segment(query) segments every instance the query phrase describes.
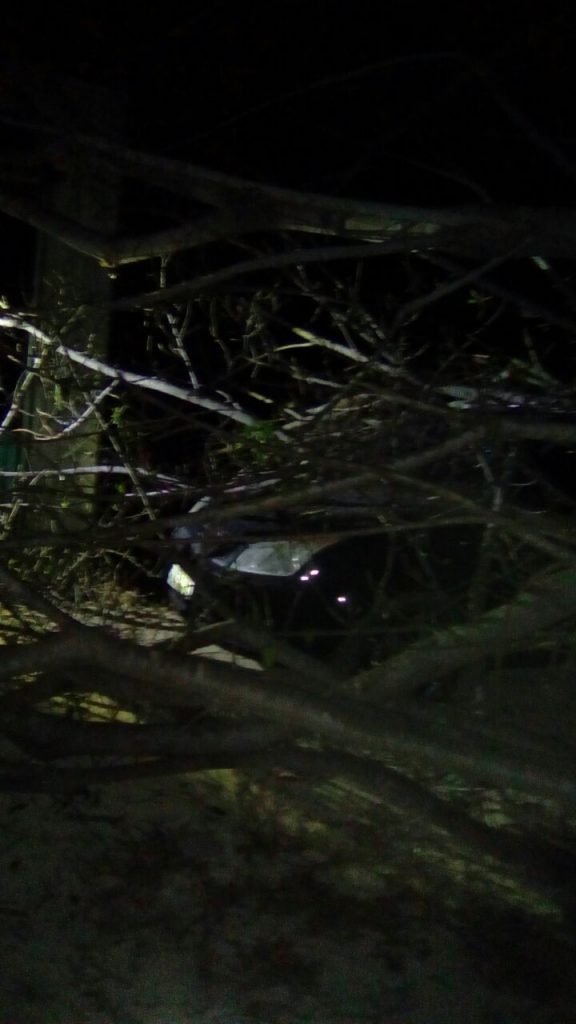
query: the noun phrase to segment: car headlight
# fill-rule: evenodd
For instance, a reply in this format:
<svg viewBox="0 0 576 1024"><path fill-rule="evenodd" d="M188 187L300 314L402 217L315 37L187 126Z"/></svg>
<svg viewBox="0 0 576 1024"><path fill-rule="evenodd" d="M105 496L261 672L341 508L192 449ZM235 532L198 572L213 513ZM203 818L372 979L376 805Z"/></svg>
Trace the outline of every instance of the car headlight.
<svg viewBox="0 0 576 1024"><path fill-rule="evenodd" d="M194 593L196 585L194 580L183 570L181 566L177 564L173 564L170 569L167 578L167 582L170 587L184 598L189 599Z"/></svg>

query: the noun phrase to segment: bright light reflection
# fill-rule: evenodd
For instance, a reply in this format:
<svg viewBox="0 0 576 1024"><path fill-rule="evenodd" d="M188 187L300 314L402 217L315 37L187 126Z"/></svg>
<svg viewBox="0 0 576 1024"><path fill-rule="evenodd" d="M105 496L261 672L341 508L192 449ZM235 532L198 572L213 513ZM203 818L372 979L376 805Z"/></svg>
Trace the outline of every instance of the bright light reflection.
<svg viewBox="0 0 576 1024"><path fill-rule="evenodd" d="M338 603L342 603L340 604L346 603L348 599L346 595L338 595L336 599Z"/></svg>
<svg viewBox="0 0 576 1024"><path fill-rule="evenodd" d="M316 568L315 569L311 569L309 575L312 576L316 576L320 574L320 570Z"/></svg>

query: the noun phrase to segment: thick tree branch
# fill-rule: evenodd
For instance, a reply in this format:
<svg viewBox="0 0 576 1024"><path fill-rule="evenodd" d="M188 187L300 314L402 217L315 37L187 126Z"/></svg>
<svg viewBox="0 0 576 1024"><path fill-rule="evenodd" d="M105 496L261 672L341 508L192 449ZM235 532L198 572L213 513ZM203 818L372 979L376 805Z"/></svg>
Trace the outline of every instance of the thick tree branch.
<svg viewBox="0 0 576 1024"><path fill-rule="evenodd" d="M145 180L215 209L215 213L194 212L189 222L175 229L133 238L109 239L37 206L34 202L7 194L0 194L0 210L60 239L64 244L111 267L171 253L215 241L258 232L292 231L342 239L377 243L380 253L390 246L396 251L439 250L482 259L515 256L571 257L575 254L576 209L541 209L480 206L447 208L412 207L304 193L238 178L134 150L96 138L79 136L73 143L84 159L92 157L120 175ZM315 259L344 258L334 253L332 257L320 255L321 249Z"/></svg>
<svg viewBox="0 0 576 1024"><path fill-rule="evenodd" d="M0 601L3 597L13 604L22 604L45 616L51 621L64 628L75 625L76 620L42 595L21 580L0 563Z"/></svg>
<svg viewBox="0 0 576 1024"><path fill-rule="evenodd" d="M393 696L411 692L423 684L437 678L441 678L456 670L482 661L489 655L524 649L530 646L535 636L558 623L576 617L576 570L570 568L535 580L511 602L493 609L480 619L467 625L454 626L425 638L382 664L358 674L353 682L357 691L368 696L372 703L385 703Z"/></svg>
<svg viewBox="0 0 576 1024"><path fill-rule="evenodd" d="M35 751L36 756L50 760L79 756L96 756L132 758L169 756L174 757L205 757L254 752L279 745L286 740L287 732L277 725L223 722L219 725L203 726L202 722L185 725L140 725L115 722L94 722L72 721L53 715L32 711L24 712L20 710L10 714L3 709L1 731L26 749Z"/></svg>
<svg viewBox="0 0 576 1024"><path fill-rule="evenodd" d="M52 660L53 671L95 670L108 680L105 691L114 697L117 681L122 692L122 677L135 681L134 699L142 703L185 706L199 697L207 707L221 713L265 717L293 735L312 735L335 747L357 749L376 757L398 755L434 766L508 786L526 787L572 803L576 800L576 789L568 771L563 778L549 772L549 764L531 756L521 763L516 757L509 757L480 735L472 744L469 736L457 729L400 711L387 710L380 718L373 705L364 706L349 700L322 700L293 685L288 686L267 679L267 674L196 656L187 658L121 640L99 629L77 627L61 637L61 645ZM37 660L36 671L44 669L43 650ZM33 652L35 645L27 645L28 652ZM26 671L33 670L28 660Z"/></svg>

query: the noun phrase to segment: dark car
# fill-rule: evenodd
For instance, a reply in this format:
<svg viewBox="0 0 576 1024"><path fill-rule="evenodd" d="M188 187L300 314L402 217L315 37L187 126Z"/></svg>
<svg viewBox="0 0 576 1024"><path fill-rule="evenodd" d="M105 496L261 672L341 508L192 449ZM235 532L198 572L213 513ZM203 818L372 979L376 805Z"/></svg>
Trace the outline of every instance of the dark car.
<svg viewBox="0 0 576 1024"><path fill-rule="evenodd" d="M290 634L320 637L341 634L349 623L369 607L386 560L387 540L384 534L373 536L354 536L354 529L375 525L375 517L367 518L364 504L358 498L349 496L332 504L330 511L314 517L313 511L299 517L296 523L274 513L233 518L215 528L205 518L195 524L194 517L214 506L210 498L203 498L190 510L191 522L175 530L173 536L184 556L185 567L176 560L169 568L167 579L173 604L182 612L200 606L208 594L220 594L228 604L243 612L257 607L261 619Z"/></svg>

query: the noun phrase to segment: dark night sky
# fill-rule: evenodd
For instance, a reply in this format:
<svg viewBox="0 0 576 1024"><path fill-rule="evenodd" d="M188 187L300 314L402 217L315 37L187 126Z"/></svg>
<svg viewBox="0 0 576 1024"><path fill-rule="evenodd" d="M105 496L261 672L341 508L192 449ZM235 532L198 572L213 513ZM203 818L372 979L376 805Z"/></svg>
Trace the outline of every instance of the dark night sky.
<svg viewBox="0 0 576 1024"><path fill-rule="evenodd" d="M112 16L109 5L75 4L72 12L47 8L31 22L12 7L5 17L0 74L5 99L14 89L15 69L96 82L111 89L114 107L124 110L124 138L133 145L189 159L211 167L303 188L406 202L569 202L573 185L569 175L533 144L516 113L529 115L537 129L560 144L569 158L575 147L572 107L574 17L570 8L540 6L532 17L528 5L493 3L459 5L456 14L432 4L418 10L405 2L340 4L326 0L279 0L234 6L227 0L215 0L177 11L169 4L133 11L118 4ZM476 59L490 72L489 85L471 67Z"/></svg>
<svg viewBox="0 0 576 1024"><path fill-rule="evenodd" d="M405 2L340 4L326 0L257 0L243 8L226 0L214 0L178 10L171 4L133 10L120 5L77 3L72 10L45 8L31 20L28 12L13 5L5 12L0 49L0 139L12 130L1 124L2 116L49 124L59 102L75 109L73 120L78 130L94 134L76 83L96 84L108 91L110 110L120 141L146 151L183 158L206 167L298 189L399 203L441 205L488 203L572 205L576 172L576 134L573 110L573 46L576 17L570 6L536 7L534 16L527 5L495 3L459 5L456 15L434 4L417 11ZM2 290L12 286L26 301L33 239L32 231L2 216ZM135 218L152 208L147 195L132 208Z"/></svg>

